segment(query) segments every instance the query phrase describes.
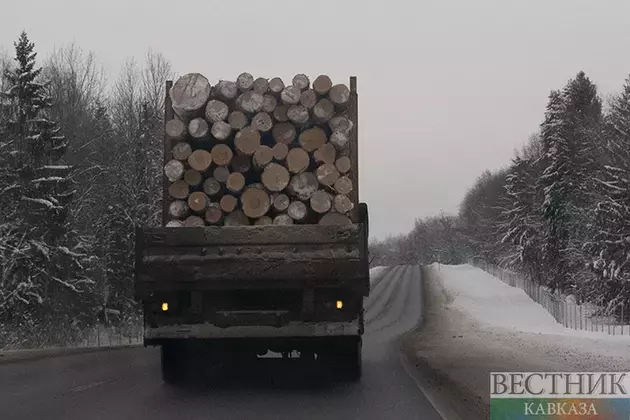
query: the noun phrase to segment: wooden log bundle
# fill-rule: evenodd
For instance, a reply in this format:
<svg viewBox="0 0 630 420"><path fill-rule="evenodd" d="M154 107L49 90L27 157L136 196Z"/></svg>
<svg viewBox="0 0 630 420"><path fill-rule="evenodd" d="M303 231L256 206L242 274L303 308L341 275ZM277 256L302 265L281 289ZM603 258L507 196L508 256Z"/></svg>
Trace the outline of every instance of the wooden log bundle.
<svg viewBox="0 0 630 420"><path fill-rule="evenodd" d="M305 74L297 74L287 84L280 78L255 77L244 71L234 81L222 80L212 86L207 78L197 72L184 75L172 85L167 98L167 115L171 116L164 127L168 148L165 152L165 226L172 227L289 225L298 224L316 224L335 225L352 223L357 208L356 197L356 149L353 145L353 129L356 124L356 113L352 108L353 94L347 85L335 83L325 74L312 79Z"/></svg>

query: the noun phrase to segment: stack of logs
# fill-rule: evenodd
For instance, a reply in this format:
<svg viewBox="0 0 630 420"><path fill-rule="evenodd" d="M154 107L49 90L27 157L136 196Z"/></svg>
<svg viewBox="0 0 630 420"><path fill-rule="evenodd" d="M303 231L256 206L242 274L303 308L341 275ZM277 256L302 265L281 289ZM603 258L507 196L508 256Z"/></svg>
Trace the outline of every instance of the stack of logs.
<svg viewBox="0 0 630 420"><path fill-rule="evenodd" d="M327 75L320 75L313 82L304 74L297 74L288 87L280 78L254 78L250 73L241 73L235 82L222 80L214 87L202 74L193 73L182 76L172 87L169 94L174 116L164 125L170 150L164 169L168 181L168 227L200 227L210 225L238 226L242 225L351 224L350 214L354 207L353 196L352 161L350 157L350 134L354 124L348 114L351 96L348 86L333 83Z"/></svg>

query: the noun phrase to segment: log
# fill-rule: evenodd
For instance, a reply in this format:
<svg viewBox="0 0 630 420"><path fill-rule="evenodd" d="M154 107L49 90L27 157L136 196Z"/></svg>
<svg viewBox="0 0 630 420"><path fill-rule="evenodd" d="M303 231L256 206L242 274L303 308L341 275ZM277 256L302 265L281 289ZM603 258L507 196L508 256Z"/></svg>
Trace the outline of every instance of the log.
<svg viewBox="0 0 630 420"><path fill-rule="evenodd" d="M216 167L213 172L213 176L215 180L222 184L226 183L230 173L229 169L226 167Z"/></svg>
<svg viewBox="0 0 630 420"><path fill-rule="evenodd" d="M319 123L325 123L329 121L333 117L335 113L335 109L334 105L331 101L326 98L322 98L317 102L313 108L313 119Z"/></svg>
<svg viewBox="0 0 630 420"><path fill-rule="evenodd" d="M290 144L295 140L297 132L295 127L293 124L286 122L275 124L272 130L272 136L276 143Z"/></svg>
<svg viewBox="0 0 630 420"><path fill-rule="evenodd" d="M273 224L273 220L271 217L267 216L263 216L259 218L254 222L254 225L259 226L266 226L271 225Z"/></svg>
<svg viewBox="0 0 630 420"><path fill-rule="evenodd" d="M272 129L273 125L273 121L270 115L265 112L259 112L253 117L252 122L252 126L259 130L261 132L268 132Z"/></svg>
<svg viewBox="0 0 630 420"><path fill-rule="evenodd" d="M301 146L305 151L310 153L315 151L324 145L328 141L326 133L323 129L317 127L305 130L299 135L298 141Z"/></svg>
<svg viewBox="0 0 630 420"><path fill-rule="evenodd" d="M290 198L285 194L279 193L281 194L276 194L273 199L272 208L273 206L274 211L279 212L281 213L286 211L291 203Z"/></svg>
<svg viewBox="0 0 630 420"><path fill-rule="evenodd" d="M261 111L263 106L264 101L264 97L260 94L252 91L248 91L239 96L238 100L239 104L238 105L241 110L246 113L250 114L254 114Z"/></svg>
<svg viewBox="0 0 630 420"><path fill-rule="evenodd" d="M165 126L165 132L168 137L174 140L184 140L187 134L187 129L186 124L182 121L178 119L172 119L167 122Z"/></svg>
<svg viewBox="0 0 630 420"><path fill-rule="evenodd" d="M335 191L339 194L346 195L348 195L353 189L352 181L346 176L342 176L335 182L334 187Z"/></svg>
<svg viewBox="0 0 630 420"><path fill-rule="evenodd" d="M310 80L307 75L303 74L297 74L293 77L292 81L292 85L298 87L301 91L308 89L310 86Z"/></svg>
<svg viewBox="0 0 630 420"><path fill-rule="evenodd" d="M245 186L245 178L241 173L237 172L232 172L229 176L226 182L226 186L231 193L237 194L241 192Z"/></svg>
<svg viewBox="0 0 630 420"><path fill-rule="evenodd" d="M333 132L338 131L348 135L353 128L353 124L351 120L345 116L335 116L328 121L328 125Z"/></svg>
<svg viewBox="0 0 630 420"><path fill-rule="evenodd" d="M223 141L227 140L231 134L232 128L230 124L223 121L218 121L220 122L216 122L212 125L211 132L212 135L216 140Z"/></svg>
<svg viewBox="0 0 630 420"><path fill-rule="evenodd" d="M308 109L312 109L318 101L317 95L314 91L309 89L302 92L300 98L300 104L307 108Z"/></svg>
<svg viewBox="0 0 630 420"><path fill-rule="evenodd" d="M275 217L274 216L273 223L275 225L282 225L280 226L294 225L293 220L289 215L285 214L282 214Z"/></svg>
<svg viewBox="0 0 630 420"><path fill-rule="evenodd" d="M275 94L279 94L284 90L285 86L285 85L281 78L277 77L273 77L269 82L269 91Z"/></svg>
<svg viewBox="0 0 630 420"><path fill-rule="evenodd" d="M310 158L308 154L305 150L296 147L290 150L288 154L286 159L287 167L291 173L296 174L300 173L306 170L309 166L310 162Z"/></svg>
<svg viewBox="0 0 630 420"><path fill-rule="evenodd" d="M221 99L228 102L232 101L237 98L238 94L238 87L236 83L231 81L225 81L221 80L215 88L215 95Z"/></svg>
<svg viewBox="0 0 630 420"><path fill-rule="evenodd" d="M350 94L348 87L344 84L337 84L332 87L328 95L330 99L337 107L344 108L349 104Z"/></svg>
<svg viewBox="0 0 630 420"><path fill-rule="evenodd" d="M233 130L237 131L242 129L247 126L249 122L247 116L242 112L237 110L230 113L228 117L228 122Z"/></svg>
<svg viewBox="0 0 630 420"><path fill-rule="evenodd" d="M283 143L277 143L272 147L272 152L274 160L279 161L284 161L286 158L288 154L289 150L287 145Z"/></svg>
<svg viewBox="0 0 630 420"><path fill-rule="evenodd" d="M248 172L251 168L251 160L250 156L242 154L237 154L232 160L231 167L234 172L244 173Z"/></svg>
<svg viewBox="0 0 630 420"><path fill-rule="evenodd" d="M284 105L278 105L274 110L273 115L275 120L279 122L286 122L288 121L287 110L288 112L288 107Z"/></svg>
<svg viewBox="0 0 630 420"><path fill-rule="evenodd" d="M332 87L333 86L332 81L329 76L325 75L320 75L313 81L313 89L318 95L323 96L327 95Z"/></svg>
<svg viewBox="0 0 630 420"><path fill-rule="evenodd" d="M211 197L216 195L217 194L221 191L221 186L219 182L215 179L213 177L209 177L204 181L203 186L203 190L205 194Z"/></svg>
<svg viewBox="0 0 630 420"><path fill-rule="evenodd" d="M261 180L266 189L272 192L279 192L285 189L289 183L290 179L290 175L286 168L276 163L271 162L267 165L262 173Z"/></svg>
<svg viewBox="0 0 630 420"><path fill-rule="evenodd" d="M217 100L210 100L206 106L205 115L206 120L212 124L221 121L225 121L229 114L229 108L227 104L221 101Z"/></svg>
<svg viewBox="0 0 630 420"><path fill-rule="evenodd" d="M324 164L322 163L331 164L335 164L336 158L336 150L334 146L329 143L325 143L320 148L315 151L313 155L314 159L317 163Z"/></svg>
<svg viewBox="0 0 630 420"><path fill-rule="evenodd" d="M273 153L271 148L265 145L261 145L254 154L254 155L252 160L255 168L259 170L263 170L266 166L268 164L273 160Z"/></svg>
<svg viewBox="0 0 630 420"><path fill-rule="evenodd" d="M186 218L189 214L189 208L185 200L176 200L171 202L169 206L169 214L174 218L178 219L182 219Z"/></svg>
<svg viewBox="0 0 630 420"><path fill-rule="evenodd" d="M263 97L263 106L262 110L267 113L272 114L275 110L277 106L277 99L273 96L269 94L265 94Z"/></svg>
<svg viewBox="0 0 630 420"><path fill-rule="evenodd" d="M262 77L258 77L260 78L255 79L252 86L252 90L257 93L263 95L268 92L269 87L269 83L267 79Z"/></svg>
<svg viewBox="0 0 630 420"><path fill-rule="evenodd" d="M352 164L350 158L346 156L341 156L343 157L339 157L335 162L335 165L338 171L342 174L346 174L350 171Z"/></svg>
<svg viewBox="0 0 630 420"><path fill-rule="evenodd" d="M183 222L179 220L170 220L166 225L167 228L172 228L183 227Z"/></svg>
<svg viewBox="0 0 630 420"><path fill-rule="evenodd" d="M193 169L189 169L185 172L184 176L184 180L188 185L192 187L196 187L200 185L203 179L201 173Z"/></svg>
<svg viewBox="0 0 630 420"><path fill-rule="evenodd" d="M204 219L198 216L192 215L185 219L183 223L183 227L205 227L205 224Z"/></svg>
<svg viewBox="0 0 630 420"><path fill-rule="evenodd" d="M174 159L181 161L186 161L192 152L192 149L189 143L185 142L178 142L173 147L171 151Z"/></svg>
<svg viewBox="0 0 630 420"><path fill-rule="evenodd" d="M221 210L226 213L230 213L234 211L236 208L238 204L238 202L237 198L231 195L224 195L219 202Z"/></svg>
<svg viewBox="0 0 630 420"><path fill-rule="evenodd" d="M347 196L339 194L334 197L333 203L333 207L335 211L339 213L346 214L353 210L354 206L352 202Z"/></svg>
<svg viewBox="0 0 630 420"><path fill-rule="evenodd" d="M308 109L302 105L294 105L289 107L287 111L287 116L289 120L295 124L299 125L303 125L308 122L310 117Z"/></svg>
<svg viewBox="0 0 630 420"><path fill-rule="evenodd" d="M192 192L188 198L188 206L192 212L199 214L204 214L206 209L210 202L209 198L205 194L204 192L196 191Z"/></svg>
<svg viewBox="0 0 630 420"><path fill-rule="evenodd" d="M231 149L228 145L224 144L216 144L211 150L212 159L214 163L218 166L228 166L231 162L233 157L233 153Z"/></svg>
<svg viewBox="0 0 630 420"><path fill-rule="evenodd" d="M252 75L251 74L247 72L242 72L238 77L236 82L240 91L243 92L247 91L251 89L254 83L254 79Z"/></svg>
<svg viewBox="0 0 630 420"><path fill-rule="evenodd" d="M237 210L227 215L224 222L224 226L246 226L251 224L249 220L245 214L241 210Z"/></svg>
<svg viewBox="0 0 630 420"><path fill-rule="evenodd" d="M202 118L196 118L191 120L188 126L188 130L191 136L196 139L200 140L206 138L209 132L209 127L207 122Z"/></svg>
<svg viewBox="0 0 630 420"><path fill-rule="evenodd" d="M328 212L332 207L332 199L330 195L326 191L322 190L319 190L314 193L310 199L310 206L316 213L323 214Z"/></svg>
<svg viewBox="0 0 630 420"><path fill-rule="evenodd" d="M183 163L177 160L169 160L164 167L165 174L170 182L174 182L182 177L184 173L185 168Z"/></svg>
<svg viewBox="0 0 630 420"><path fill-rule="evenodd" d="M189 73L179 78L172 87L169 93L173 110L182 119L187 121L200 113L210 98L211 90L211 86L207 78L198 73Z"/></svg>
<svg viewBox="0 0 630 420"><path fill-rule="evenodd" d="M248 185L248 188L257 188L263 190L265 190L264 185L261 183L253 183Z"/></svg>
<svg viewBox="0 0 630 420"><path fill-rule="evenodd" d="M338 151L343 152L347 151L348 146L349 142L349 137L344 132L336 131L331 134L329 141L330 140L331 145L332 143Z"/></svg>
<svg viewBox="0 0 630 420"><path fill-rule="evenodd" d="M202 149L198 149L191 153L188 159L188 163L191 168L196 170L200 172L203 172L207 171L212 163L212 157L211 153L207 151Z"/></svg>
<svg viewBox="0 0 630 420"><path fill-rule="evenodd" d="M241 195L242 210L247 217L256 219L265 215L269 210L271 206L269 195L264 190L250 187Z"/></svg>
<svg viewBox="0 0 630 420"><path fill-rule="evenodd" d="M347 225L352 224L350 218L345 215L338 213L327 213L319 220L318 225Z"/></svg>
<svg viewBox="0 0 630 420"><path fill-rule="evenodd" d="M241 130L236 134L234 143L238 151L246 155L250 156L254 154L256 150L260 147L261 143L261 136L258 130L251 126L247 126Z"/></svg>
<svg viewBox="0 0 630 420"><path fill-rule="evenodd" d="M190 192L190 187L188 183L183 180L178 180L171 184L168 189L169 196L175 199L180 200L185 200L188 196Z"/></svg>
<svg viewBox="0 0 630 420"><path fill-rule="evenodd" d="M323 164L317 168L316 173L317 178L319 183L327 187L332 187L338 179L339 179L340 175L334 164Z"/></svg>
<svg viewBox="0 0 630 420"><path fill-rule="evenodd" d="M309 200L312 196L319 188L319 183L316 176L312 173L308 172L303 172L303 173L293 176L287 189L289 193L298 199L304 201Z"/></svg>
<svg viewBox="0 0 630 420"><path fill-rule="evenodd" d="M299 201L295 201L290 204L288 208L287 213L294 221L303 221L308 215L308 208L303 202Z"/></svg>
<svg viewBox="0 0 630 420"><path fill-rule="evenodd" d="M221 208L219 203L210 203L207 208L205 214L205 220L208 224L213 225L217 225L221 222L223 215Z"/></svg>
<svg viewBox="0 0 630 420"><path fill-rule="evenodd" d="M301 95L301 90L296 86L286 86L282 91L280 99L283 103L290 106L299 104L300 99Z"/></svg>

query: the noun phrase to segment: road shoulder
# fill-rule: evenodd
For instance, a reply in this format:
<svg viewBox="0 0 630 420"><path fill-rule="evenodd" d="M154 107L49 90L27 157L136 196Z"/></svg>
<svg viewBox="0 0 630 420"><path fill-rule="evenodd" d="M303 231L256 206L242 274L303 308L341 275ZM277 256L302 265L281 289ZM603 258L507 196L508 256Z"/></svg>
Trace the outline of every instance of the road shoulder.
<svg viewBox="0 0 630 420"><path fill-rule="evenodd" d="M142 346L142 344L132 344L130 345L125 345L106 347L63 348L33 349L0 351L0 365L4 364L15 363L38 360L47 358L68 356L87 353L107 351L132 348Z"/></svg>

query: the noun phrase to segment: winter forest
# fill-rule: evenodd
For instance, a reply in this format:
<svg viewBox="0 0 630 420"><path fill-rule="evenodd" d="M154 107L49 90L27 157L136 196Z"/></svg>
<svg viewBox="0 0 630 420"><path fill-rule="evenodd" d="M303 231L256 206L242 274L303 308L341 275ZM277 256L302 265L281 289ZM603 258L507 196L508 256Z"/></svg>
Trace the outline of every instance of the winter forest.
<svg viewBox="0 0 630 420"><path fill-rule="evenodd" d="M408 234L370 243L372 266L415 263L426 264L436 261L448 264L482 261L522 273L554 293L575 296L579 302L594 303L608 314L630 314L630 77L615 96L605 103L598 95L596 85L581 71L561 89L552 91L538 131L529 138L525 146L506 167L495 172L485 171L461 201L458 216L445 215L416 221L414 229Z"/></svg>

